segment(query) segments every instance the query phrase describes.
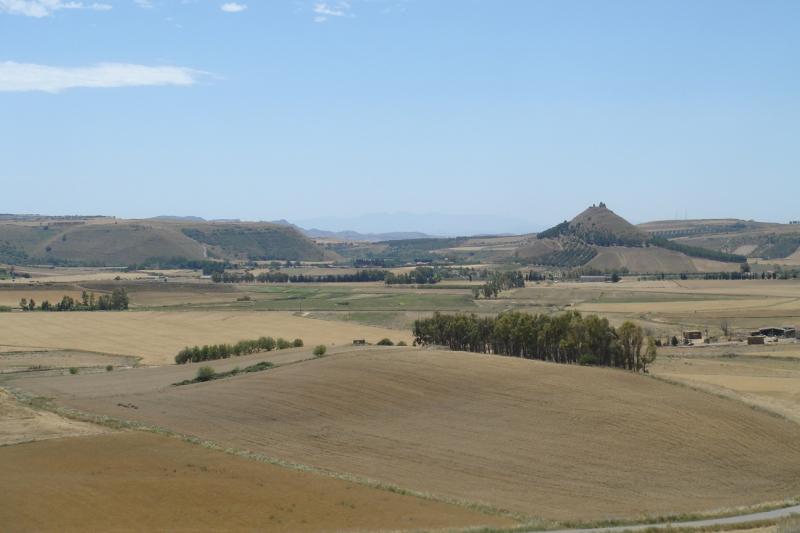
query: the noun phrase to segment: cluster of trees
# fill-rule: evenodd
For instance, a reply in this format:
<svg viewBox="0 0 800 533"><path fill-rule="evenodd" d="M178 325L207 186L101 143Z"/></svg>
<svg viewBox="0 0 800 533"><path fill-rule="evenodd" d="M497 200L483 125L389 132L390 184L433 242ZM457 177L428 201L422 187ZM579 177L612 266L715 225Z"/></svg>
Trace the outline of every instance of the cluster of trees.
<svg viewBox="0 0 800 533"><path fill-rule="evenodd" d="M389 285L398 284L434 284L439 282L442 278L441 272L437 268L425 266L419 266L409 272L402 274L394 274L388 271L385 278L385 283Z"/></svg>
<svg viewBox="0 0 800 533"><path fill-rule="evenodd" d="M742 263L747 261L746 256L735 254L730 254L725 252L687 245L679 243L660 237L652 237L649 242L651 245L683 253L688 256L725 262Z"/></svg>
<svg viewBox="0 0 800 533"><path fill-rule="evenodd" d="M513 271L509 272L494 272L490 280L485 284L480 287L473 288L473 296L476 300L481 296L488 299L495 297L502 291L525 286L525 281L526 277L520 271Z"/></svg>
<svg viewBox="0 0 800 533"><path fill-rule="evenodd" d="M538 233L537 236L538 239L550 239L558 237L562 235L569 234L570 230L569 226L569 222L565 220L561 223L544 231Z"/></svg>
<svg viewBox="0 0 800 533"><path fill-rule="evenodd" d="M293 347L303 347L302 338L291 341L281 338L275 339L271 337L261 337L255 340L245 340L232 344L221 344L186 347L175 356L175 363L180 364L230 358L234 356L241 356L260 352L285 349Z"/></svg>
<svg viewBox="0 0 800 533"><path fill-rule="evenodd" d="M92 292L83 291L80 301L67 295L63 296L61 301L52 304L46 300L42 301L37 308L37 304L33 298L30 299L22 298L19 305L25 311L33 311L37 310L46 311L87 311L126 310L129 308L130 298L124 288L118 288L113 290L111 294L102 294L97 296Z"/></svg>
<svg viewBox="0 0 800 533"><path fill-rule="evenodd" d="M592 315L584 316L574 310L556 316L510 311L494 317L479 317L474 314L456 314L450 315L435 313L433 317L414 321L413 330L416 345L440 345L455 350L511 356L570 364L607 366L645 372L656 356L656 344L652 338L646 338L643 329L631 322L625 322L618 328L611 327L607 319Z"/></svg>
<svg viewBox="0 0 800 533"><path fill-rule="evenodd" d="M324 282L328 283L341 282L367 282L384 281L389 273L384 270L367 269L348 274L309 275L305 274L290 275L284 272L276 271L265 272L255 275L251 272L216 272L212 274L212 281L219 283L251 283L255 282L264 283L319 283Z"/></svg>

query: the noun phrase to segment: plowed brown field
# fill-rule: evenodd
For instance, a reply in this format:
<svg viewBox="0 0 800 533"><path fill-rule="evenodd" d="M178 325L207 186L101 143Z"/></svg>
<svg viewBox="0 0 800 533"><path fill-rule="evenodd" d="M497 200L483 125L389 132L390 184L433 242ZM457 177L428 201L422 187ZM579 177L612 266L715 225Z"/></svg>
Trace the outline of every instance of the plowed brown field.
<svg viewBox="0 0 800 533"><path fill-rule="evenodd" d="M126 432L93 437L71 438L0 447L0 523L4 531L320 531L424 529L486 525L511 525L511 520L481 514L464 508L397 494L335 479L251 461L158 435L142 432Z"/></svg>
<svg viewBox="0 0 800 533"><path fill-rule="evenodd" d="M132 379L141 370L50 378L15 378L11 385L55 398L56 402L86 411L140 421L281 459L384 482L447 498L478 502L550 519L593 519L697 511L776 500L800 494L800 427L740 403L623 371L556 365L495 356L398 348L370 348L340 353L255 374L189 386L153 388L149 379Z"/></svg>

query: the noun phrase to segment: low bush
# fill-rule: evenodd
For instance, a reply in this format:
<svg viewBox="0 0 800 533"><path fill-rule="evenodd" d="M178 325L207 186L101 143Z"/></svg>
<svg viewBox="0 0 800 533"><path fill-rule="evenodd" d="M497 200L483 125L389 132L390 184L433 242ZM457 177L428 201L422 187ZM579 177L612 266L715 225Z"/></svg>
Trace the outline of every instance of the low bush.
<svg viewBox="0 0 800 533"><path fill-rule="evenodd" d="M293 347L303 347L304 345L303 340L298 338L292 342Z"/></svg>
<svg viewBox="0 0 800 533"><path fill-rule="evenodd" d="M198 369L197 374L196 380L202 382L211 380L217 372L211 367L207 366L203 366Z"/></svg>
<svg viewBox="0 0 800 533"><path fill-rule="evenodd" d="M105 368L107 372L110 372L114 370L114 369L113 365L107 365Z"/></svg>
<svg viewBox="0 0 800 533"><path fill-rule="evenodd" d="M397 346L407 346L407 343L404 341L399 341L397 344Z"/></svg>
<svg viewBox="0 0 800 533"><path fill-rule="evenodd" d="M317 345L313 350L313 354L318 357L324 356L327 350L327 349L325 345Z"/></svg>
<svg viewBox="0 0 800 533"><path fill-rule="evenodd" d="M287 340L282 338L278 338L277 341L277 347L279 350L286 349L292 347L292 343L291 343Z"/></svg>
<svg viewBox="0 0 800 533"><path fill-rule="evenodd" d="M388 338L384 338L379 341L378 341L377 345L382 346L392 346L395 344Z"/></svg>
<svg viewBox="0 0 800 533"><path fill-rule="evenodd" d="M198 376L194 379L186 380L172 384L175 386L179 386L227 378L235 376L239 374L263 371L273 367L274 365L270 362L265 361L254 364L243 369L236 367L230 371L217 373L209 367L202 367L198 372ZM203 369L207 369L212 372L209 374L200 375Z"/></svg>
<svg viewBox="0 0 800 533"><path fill-rule="evenodd" d="M70 367L69 369L69 373L73 375L75 375L79 373L79 368L75 367Z"/></svg>

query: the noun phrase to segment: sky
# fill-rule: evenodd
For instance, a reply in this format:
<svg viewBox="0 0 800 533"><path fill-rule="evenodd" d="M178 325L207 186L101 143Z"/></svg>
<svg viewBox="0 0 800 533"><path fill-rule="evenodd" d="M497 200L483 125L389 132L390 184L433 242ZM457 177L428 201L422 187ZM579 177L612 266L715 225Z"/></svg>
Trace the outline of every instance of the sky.
<svg viewBox="0 0 800 533"><path fill-rule="evenodd" d="M443 231L457 222L475 232L519 232L546 228L600 201L633 222L661 219L731 217L782 222L800 217L800 1L615 0L238 0L0 0L0 213L105 214L129 218L169 215L324 223L327 229Z"/></svg>

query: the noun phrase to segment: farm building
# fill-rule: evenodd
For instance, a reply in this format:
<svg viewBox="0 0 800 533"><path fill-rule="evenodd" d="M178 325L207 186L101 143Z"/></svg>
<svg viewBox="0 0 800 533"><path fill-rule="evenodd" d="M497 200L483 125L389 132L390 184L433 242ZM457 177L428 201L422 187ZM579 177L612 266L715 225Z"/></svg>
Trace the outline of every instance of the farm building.
<svg viewBox="0 0 800 533"><path fill-rule="evenodd" d="M606 282L610 280L609 276L601 275L581 275L579 281L582 282Z"/></svg>
<svg viewBox="0 0 800 533"><path fill-rule="evenodd" d="M752 335L747 338L747 344L750 345L761 345L765 344L765 337L761 335Z"/></svg>
<svg viewBox="0 0 800 533"><path fill-rule="evenodd" d="M688 330L683 332L683 336L684 340L697 340L702 339L702 332L699 330Z"/></svg>
<svg viewBox="0 0 800 533"><path fill-rule="evenodd" d="M791 326L783 326L779 327L773 326L768 327L763 327L756 331L751 334L754 336L760 335L762 336L769 337L796 338L796 331L795 327Z"/></svg>

